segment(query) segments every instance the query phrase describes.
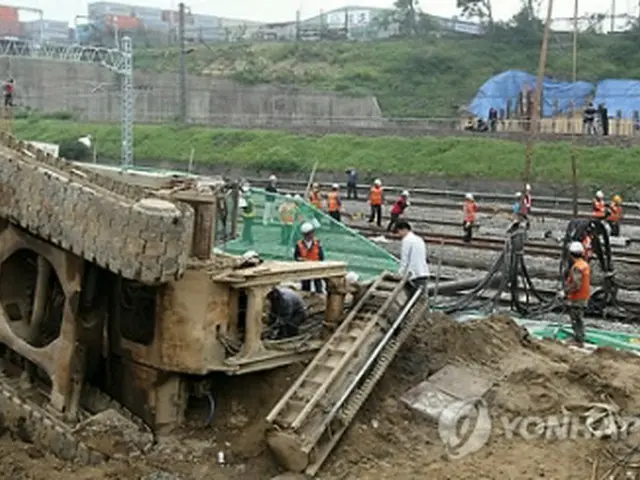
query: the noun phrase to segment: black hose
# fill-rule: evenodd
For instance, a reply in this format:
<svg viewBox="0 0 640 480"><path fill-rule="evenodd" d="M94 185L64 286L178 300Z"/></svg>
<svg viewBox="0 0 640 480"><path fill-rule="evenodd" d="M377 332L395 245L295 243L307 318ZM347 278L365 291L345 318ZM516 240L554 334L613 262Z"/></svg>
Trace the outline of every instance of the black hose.
<svg viewBox="0 0 640 480"><path fill-rule="evenodd" d="M206 392L206 396L209 402L209 413L205 422L205 426L210 426L210 425L213 420L215 412L215 401L211 392Z"/></svg>

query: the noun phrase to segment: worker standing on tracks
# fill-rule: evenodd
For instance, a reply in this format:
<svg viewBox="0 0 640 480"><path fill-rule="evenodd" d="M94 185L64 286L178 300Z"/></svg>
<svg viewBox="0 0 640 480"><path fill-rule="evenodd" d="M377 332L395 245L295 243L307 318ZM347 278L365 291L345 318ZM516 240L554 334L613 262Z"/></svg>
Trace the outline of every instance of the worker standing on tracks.
<svg viewBox="0 0 640 480"><path fill-rule="evenodd" d="M296 204L294 203L292 195L288 194L285 197L284 201L279 208L279 213L281 225L281 236L280 241L281 245L288 245L289 242L293 233L295 219L295 215L297 208Z"/></svg>
<svg viewBox="0 0 640 480"><path fill-rule="evenodd" d="M403 190L399 198L394 202L391 212L390 216L391 218L387 228L388 232L394 231L393 230L398 221L400 216L404 213L405 210L410 204L408 200L409 196L409 192L407 190Z"/></svg>
<svg viewBox="0 0 640 480"><path fill-rule="evenodd" d="M246 192L240 200L239 202L239 206L242 210L243 226L242 237L242 241L250 245L254 245L254 239L252 233L253 224L256 216L255 206L250 192Z"/></svg>
<svg viewBox="0 0 640 480"><path fill-rule="evenodd" d="M376 179L373 185L370 190L369 197L370 211L370 215L368 223L372 223L375 220L378 227L381 227L382 215L382 206L384 202L384 194L382 185L380 180Z"/></svg>
<svg viewBox="0 0 640 480"><path fill-rule="evenodd" d="M473 229L475 225L477 220L477 216L478 206L475 201L474 196L470 193L466 193L463 208L463 229L464 233L463 240L466 244L467 243L471 242L472 238Z"/></svg>
<svg viewBox="0 0 640 480"><path fill-rule="evenodd" d="M611 203L609 207L609 215L607 219L611 229L611 237L620 237L620 223L622 219L622 198L618 195L614 195Z"/></svg>
<svg viewBox="0 0 640 480"><path fill-rule="evenodd" d="M353 194L353 199L356 200L358 199L357 192L357 172L355 168L350 168L346 170L347 178L347 199L351 199Z"/></svg>
<svg viewBox="0 0 640 480"><path fill-rule="evenodd" d="M263 225L266 226L272 221L274 215L275 203L275 197L278 192L277 185L277 179L275 175L271 175L269 178L269 182L265 190L265 201L263 215Z"/></svg>
<svg viewBox="0 0 640 480"><path fill-rule="evenodd" d="M3 88L4 103L4 107L13 107L14 87L14 81L12 77L4 83Z"/></svg>
<svg viewBox="0 0 640 480"><path fill-rule="evenodd" d="M331 192L328 195L328 206L327 208L329 216L338 222L342 222L341 221L342 199L339 192L339 184L333 184Z"/></svg>
<svg viewBox="0 0 640 480"><path fill-rule="evenodd" d="M564 289L560 294L560 298L565 298L576 342L583 345L585 333L583 319L584 311L587 305L590 295L590 268L588 262L584 260L583 256L584 252L581 242L572 242L569 246L569 252L571 259L571 265L565 274Z"/></svg>
<svg viewBox="0 0 640 480"><path fill-rule="evenodd" d="M297 261L303 261L307 262L312 261L324 261L324 252L319 240L315 238L315 227L309 222L304 222L301 227L301 231L303 238L299 241L297 243L294 250L294 259ZM314 279L314 288L317 293L322 293L323 291L322 279ZM303 291L311 291L311 280L302 280L301 285Z"/></svg>
<svg viewBox="0 0 640 480"><path fill-rule="evenodd" d="M399 274L403 276L408 273L410 279L415 287L426 287L429 271L427 260L427 249L424 240L413 232L409 223L405 221L399 221L396 225L395 230L401 238L401 257L400 261Z"/></svg>
<svg viewBox="0 0 640 480"><path fill-rule="evenodd" d="M532 189L530 184L526 184L525 188L525 192L523 198L523 202L526 208L527 214L528 216L531 212L532 204Z"/></svg>
<svg viewBox="0 0 640 480"><path fill-rule="evenodd" d="M308 196L308 200L311 205L315 208L320 211L322 210L322 198L319 185L318 183L314 183L310 192Z"/></svg>
<svg viewBox="0 0 640 480"><path fill-rule="evenodd" d="M597 219L604 220L607 215L607 209L606 204L604 198L604 193L600 190L596 192L596 193L592 203L592 216Z"/></svg>

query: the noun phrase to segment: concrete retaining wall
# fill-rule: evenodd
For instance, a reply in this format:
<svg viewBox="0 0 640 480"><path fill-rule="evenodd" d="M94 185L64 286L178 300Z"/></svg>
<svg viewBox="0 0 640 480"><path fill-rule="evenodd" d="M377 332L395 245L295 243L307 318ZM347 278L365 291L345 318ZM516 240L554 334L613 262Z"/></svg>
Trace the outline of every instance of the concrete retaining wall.
<svg viewBox="0 0 640 480"><path fill-rule="evenodd" d="M336 94L299 89L268 86L245 87L225 79L191 76L188 80L188 106L189 120L193 123L207 124L254 125L271 122L276 116L291 124L298 118L316 118L320 123L347 117L357 117L363 120L374 120L382 115L375 97L349 97ZM0 59L0 75L13 77L16 83L16 103L44 112L74 112L80 119L88 121L119 121L120 115L119 76L98 65L10 57ZM134 79L136 94L136 121L144 123L175 121L179 114L179 80L177 74L164 74L136 72Z"/></svg>

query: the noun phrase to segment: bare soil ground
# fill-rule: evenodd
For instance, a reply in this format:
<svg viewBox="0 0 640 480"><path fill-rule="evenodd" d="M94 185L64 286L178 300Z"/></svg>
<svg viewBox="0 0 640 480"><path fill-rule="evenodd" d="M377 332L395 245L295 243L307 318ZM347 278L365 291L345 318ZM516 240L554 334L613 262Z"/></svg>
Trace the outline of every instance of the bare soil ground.
<svg viewBox="0 0 640 480"><path fill-rule="evenodd" d="M561 414L563 406L580 402L614 402L626 416L640 413L640 357L604 349L588 355L554 342L541 342L528 338L520 328L508 318L497 317L460 324L435 313L432 325L422 324L413 333L321 473L320 478L343 479L359 478L518 479L545 478L600 479L622 454L640 443L640 435L634 431L626 439L525 440L517 435L509 439L500 425L500 416ZM103 466L87 468L60 461L4 432L0 438L0 466L3 478L22 479L147 479L151 480L271 478L280 472L267 451L263 438L264 417L294 379L302 366L293 366L265 375L221 380L214 422L210 428L201 426L207 410L195 405L187 427L171 439L165 439L146 457L114 460ZM501 378L486 396L494 426L488 444L475 453L457 460L449 460L435 424L406 407L399 399L405 392L449 363L473 366ZM625 467L612 478L638 478L624 475L634 470L628 460L618 462ZM225 452L226 466L215 464L218 451Z"/></svg>

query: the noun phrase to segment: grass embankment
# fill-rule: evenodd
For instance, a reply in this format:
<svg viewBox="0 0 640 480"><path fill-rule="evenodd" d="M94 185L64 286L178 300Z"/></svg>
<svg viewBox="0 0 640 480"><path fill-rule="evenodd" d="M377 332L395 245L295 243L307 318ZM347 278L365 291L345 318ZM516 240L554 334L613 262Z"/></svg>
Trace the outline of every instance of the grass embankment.
<svg viewBox="0 0 640 480"><path fill-rule="evenodd" d="M186 57L189 73L227 78L246 85L264 84L289 85L354 94L376 95L384 115L394 117L450 116L457 113L456 106L467 104L482 84L490 77L506 70L516 69L537 72L540 43L536 40L525 44L515 32L511 38L429 38L362 42L324 42L237 44L215 44L195 47ZM578 73L579 80L596 81L606 78L638 78L640 74L640 52L633 37L586 34L580 35ZM571 40L568 36L553 35L548 50L547 73L555 78L570 80L572 71ZM148 71L179 71L179 49L135 50L134 67Z"/></svg>
<svg viewBox="0 0 640 480"><path fill-rule="evenodd" d="M193 146L197 165L223 165L282 173L309 172L316 160L320 170L343 172L346 167L353 166L361 172L376 175L386 174L505 180L521 179L525 155L525 144L491 139L439 138L360 137L348 135L302 136L276 131L247 131L194 127L162 126L135 126L135 158L144 160L187 162ZM622 149L611 147L577 148L580 179L582 183L628 185L640 183L640 148ZM116 125L99 125L47 120L34 121L18 120L13 123L16 134L20 139L59 143L91 133L95 138L99 157L117 159L120 155L120 127ZM533 180L552 182L567 182L571 177L570 158L572 145L562 142L536 145L533 158Z"/></svg>

